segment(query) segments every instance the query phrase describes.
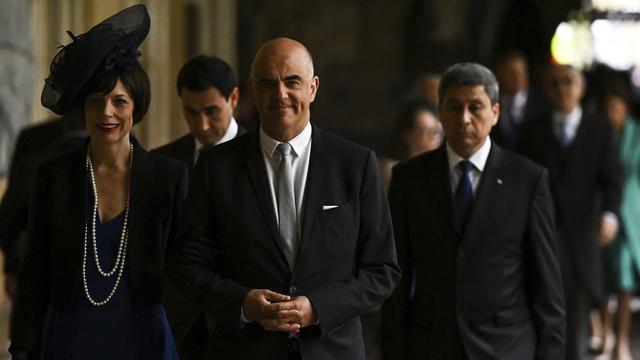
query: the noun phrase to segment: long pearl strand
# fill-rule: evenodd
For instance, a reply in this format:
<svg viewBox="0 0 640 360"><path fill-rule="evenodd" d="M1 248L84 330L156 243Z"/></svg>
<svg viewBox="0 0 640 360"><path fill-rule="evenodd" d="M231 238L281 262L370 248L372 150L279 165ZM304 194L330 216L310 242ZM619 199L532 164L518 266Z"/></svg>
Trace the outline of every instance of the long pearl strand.
<svg viewBox="0 0 640 360"><path fill-rule="evenodd" d="M91 230L92 234L93 250L95 260L98 273L104 277L112 277L117 271L117 276L113 287L108 296L102 301L97 301L93 299L89 291L86 273L86 267L88 252L88 226L86 221L85 224L82 275L84 292L88 301L95 306L102 306L108 303L115 293L121 279L125 264L127 243L128 241L128 221L130 205L130 185L127 195L127 200L125 210L125 215L116 260L113 267L110 271L106 272L101 269L97 248L96 231L96 226L95 226L98 209L98 195L95 177L92 164L90 147L88 145L86 159L86 165L90 174L94 199L92 215L92 226ZM130 144L130 150L129 165L131 170L133 159L133 144Z"/></svg>

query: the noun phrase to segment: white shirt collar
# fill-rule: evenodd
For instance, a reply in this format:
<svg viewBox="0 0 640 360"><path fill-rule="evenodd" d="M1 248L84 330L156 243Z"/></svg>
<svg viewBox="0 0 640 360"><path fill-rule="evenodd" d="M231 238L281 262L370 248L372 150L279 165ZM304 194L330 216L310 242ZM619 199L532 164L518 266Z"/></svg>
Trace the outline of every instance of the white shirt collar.
<svg viewBox="0 0 640 360"><path fill-rule="evenodd" d="M225 133L215 144L216 145L220 144L233 139L237 136L238 130L238 125L235 119L235 118L232 117L226 132Z"/></svg>
<svg viewBox="0 0 640 360"><path fill-rule="evenodd" d="M526 103L528 96L528 91L525 89L519 91L514 95L513 100L513 106L518 109L523 107L527 104Z"/></svg>
<svg viewBox="0 0 640 360"><path fill-rule="evenodd" d="M460 161L465 160L469 160L479 172L483 172L488 158L491 147L491 141L489 136L487 136L484 143L469 159L465 159L460 156L452 149L447 140L446 147L449 166L450 171L453 171Z"/></svg>
<svg viewBox="0 0 640 360"><path fill-rule="evenodd" d="M309 121L302 132L288 142L293 148L294 156L299 157L303 152L310 142L311 139L312 127ZM282 143L272 138L263 131L262 127L260 127L259 134L261 150L270 157L273 158L274 153L278 144Z"/></svg>
<svg viewBox="0 0 640 360"><path fill-rule="evenodd" d="M566 119L567 122L566 125L571 133L575 133L575 131L579 125L582 117L583 111L580 105L577 105L572 111L567 114L564 114L554 111L552 118L553 118L554 128L558 129L562 126L562 122Z"/></svg>
<svg viewBox="0 0 640 360"><path fill-rule="evenodd" d="M231 140L236 137L239 129L238 125L235 119L232 117L225 133L219 140L214 143L214 146L225 142ZM199 152L205 145L196 138L194 136L195 142L195 153Z"/></svg>

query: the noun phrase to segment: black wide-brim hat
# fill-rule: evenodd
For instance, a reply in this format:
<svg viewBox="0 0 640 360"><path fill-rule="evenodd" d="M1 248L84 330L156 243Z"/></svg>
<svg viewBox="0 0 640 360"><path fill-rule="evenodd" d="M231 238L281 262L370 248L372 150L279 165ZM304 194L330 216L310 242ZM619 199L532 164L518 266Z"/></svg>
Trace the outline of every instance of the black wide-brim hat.
<svg viewBox="0 0 640 360"><path fill-rule="evenodd" d="M137 49L149 32L150 24L150 18L144 5L135 5L121 11L99 23L83 34L76 36L68 32L74 41L62 47L53 60L50 67L50 75L45 81L41 97L41 103L45 107L60 115L67 113L75 103L81 89L96 71L111 71L136 64L139 53Z"/></svg>

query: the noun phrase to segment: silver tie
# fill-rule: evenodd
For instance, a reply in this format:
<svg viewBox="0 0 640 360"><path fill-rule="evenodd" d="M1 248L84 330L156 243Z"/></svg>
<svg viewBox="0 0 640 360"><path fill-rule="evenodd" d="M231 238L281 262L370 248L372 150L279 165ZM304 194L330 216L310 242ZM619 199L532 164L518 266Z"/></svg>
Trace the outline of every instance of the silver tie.
<svg viewBox="0 0 640 360"><path fill-rule="evenodd" d="M298 241L297 220L294 189L294 181L292 171L292 146L288 143L279 143L276 150L280 153L281 157L278 176L278 189L277 194L279 229L282 241L283 251L292 271L295 265Z"/></svg>

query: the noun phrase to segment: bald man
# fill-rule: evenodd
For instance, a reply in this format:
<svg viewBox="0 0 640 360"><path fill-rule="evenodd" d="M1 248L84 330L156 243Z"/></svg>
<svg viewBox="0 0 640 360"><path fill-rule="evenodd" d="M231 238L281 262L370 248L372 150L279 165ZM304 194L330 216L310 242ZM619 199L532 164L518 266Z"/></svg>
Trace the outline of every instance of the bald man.
<svg viewBox="0 0 640 360"><path fill-rule="evenodd" d="M258 130L201 153L195 169L182 238L184 245L171 261L177 286L218 319L212 349L214 356L221 359L365 359L359 315L380 303L392 292L400 277L387 201L373 152L322 130L310 123L310 109L319 88L319 78L315 76L311 54L301 43L285 38L278 38L265 43L259 50L252 64L249 88L259 114L260 126Z"/></svg>

